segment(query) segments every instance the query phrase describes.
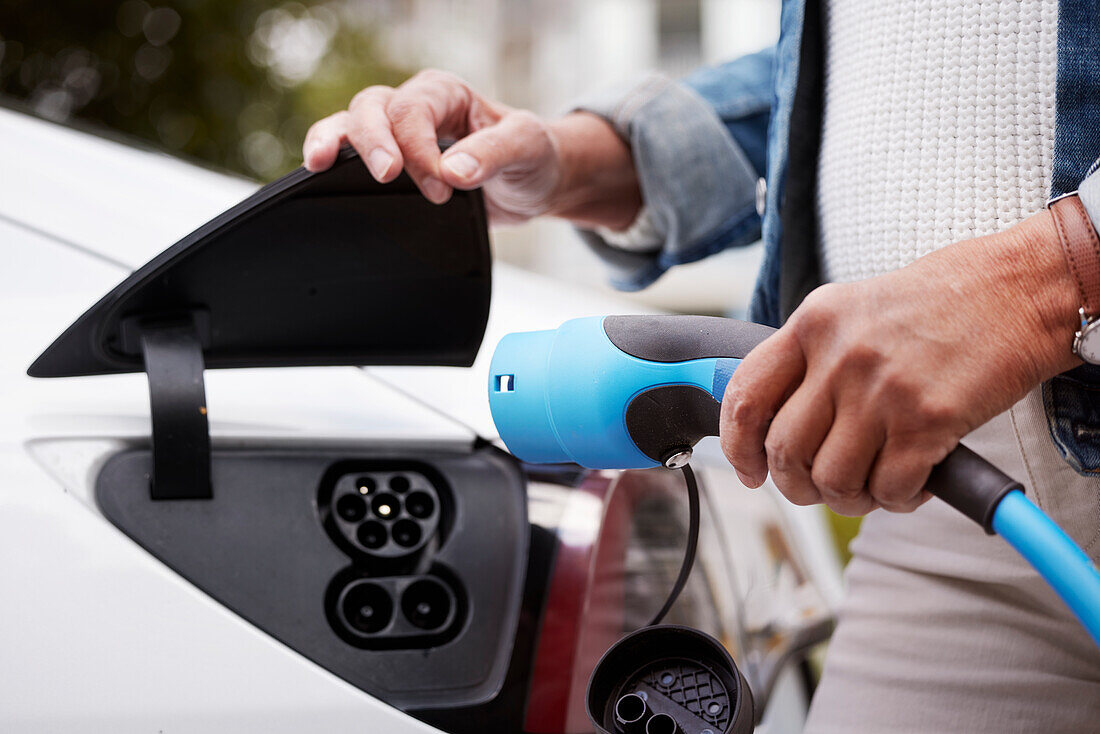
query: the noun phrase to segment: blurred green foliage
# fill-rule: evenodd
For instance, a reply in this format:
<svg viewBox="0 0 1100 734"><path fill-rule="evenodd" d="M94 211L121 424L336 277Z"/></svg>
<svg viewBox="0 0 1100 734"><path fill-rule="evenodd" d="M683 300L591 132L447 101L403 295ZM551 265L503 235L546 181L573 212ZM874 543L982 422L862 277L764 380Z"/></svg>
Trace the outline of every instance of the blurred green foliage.
<svg viewBox="0 0 1100 734"><path fill-rule="evenodd" d="M187 0L180 2L85 0L46 3L41 0L4 0L0 5L0 94L25 102L36 113L54 120L82 119L150 142L155 146L262 179L272 179L299 164L301 139L311 122L344 107L356 91L369 84L396 84L409 73L382 60L370 21L355 15L356 5L332 1L279 3L256 0Z"/></svg>
<svg viewBox="0 0 1100 734"><path fill-rule="evenodd" d="M863 518L842 516L826 509L826 517L832 531L837 550L840 556L842 563L846 565L851 559L851 553L849 548L851 541L857 536Z"/></svg>

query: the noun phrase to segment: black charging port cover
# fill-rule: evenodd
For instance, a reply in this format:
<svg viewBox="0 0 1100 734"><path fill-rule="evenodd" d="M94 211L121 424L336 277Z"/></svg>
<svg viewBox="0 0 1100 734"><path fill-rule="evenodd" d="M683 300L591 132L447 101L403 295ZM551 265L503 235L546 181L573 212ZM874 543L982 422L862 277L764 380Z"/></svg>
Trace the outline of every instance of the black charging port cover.
<svg viewBox="0 0 1100 734"><path fill-rule="evenodd" d="M213 368L361 365L471 365L479 349L489 313L491 262L485 212L480 191L457 191L445 205L430 204L405 174L389 184L376 183L354 151L346 147L330 169L315 174L298 168L208 222L140 267L77 319L27 370L32 377L61 377L147 371L151 390L154 460L151 491L154 499L209 499L217 489L210 482L210 448L202 371Z"/></svg>

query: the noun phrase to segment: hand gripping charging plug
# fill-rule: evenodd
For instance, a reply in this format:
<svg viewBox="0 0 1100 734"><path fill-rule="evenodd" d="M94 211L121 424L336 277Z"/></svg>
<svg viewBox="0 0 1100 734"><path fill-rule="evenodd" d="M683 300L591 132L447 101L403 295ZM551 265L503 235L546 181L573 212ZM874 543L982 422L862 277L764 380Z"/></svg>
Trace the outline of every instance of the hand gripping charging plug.
<svg viewBox="0 0 1100 734"><path fill-rule="evenodd" d="M531 463L575 463L585 467L615 469L685 466L696 443L705 436L718 435L720 402L733 372L750 350L774 332L769 327L728 319L692 316L606 316L569 320L557 329L505 335L496 349L490 368L489 404L499 435L514 456ZM1022 486L961 445L932 471L926 489L977 522L990 534L999 534L1021 553L1054 588L1100 645L1100 574L1080 548L1024 496ZM649 715L639 730L638 722L623 724L613 711L618 701L594 701L589 686L589 714L602 731L644 731L656 714ZM734 731L688 717L667 731ZM621 662L615 647L604 656ZM669 726L666 718L657 718L656 728ZM622 690L608 683L599 690ZM629 709L638 703L628 698L624 705ZM593 682L602 671L597 665Z"/></svg>

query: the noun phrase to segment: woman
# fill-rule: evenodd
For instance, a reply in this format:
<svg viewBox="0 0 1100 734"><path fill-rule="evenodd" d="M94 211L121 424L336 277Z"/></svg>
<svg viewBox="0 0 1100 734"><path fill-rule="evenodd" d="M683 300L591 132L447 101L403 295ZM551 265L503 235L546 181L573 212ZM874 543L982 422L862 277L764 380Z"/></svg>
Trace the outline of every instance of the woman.
<svg viewBox="0 0 1100 734"><path fill-rule="evenodd" d="M306 165L315 171L330 166L342 141L349 140L380 182L408 171L428 199L441 204L455 188L483 187L492 219L507 223L549 214L575 222L622 288L642 288L671 266L764 237L765 256L752 308L753 319L783 327L739 366L722 405L722 448L748 487L770 478L796 504L823 502L842 514L867 514L847 572L848 593L810 716L808 731L1088 731L1100 720L1100 652L1060 602L1012 552L921 490L931 468L962 440L1011 475L1096 559L1100 557L1100 371L1083 363L1074 338L1100 308L1100 243L1091 222L1100 222L1100 174L1087 175L1100 153L1100 3L1095 0L784 0L777 48L694 74L678 84L656 76L593 97L559 120L545 120L482 97L453 75L425 71L398 88L368 87L344 111L315 124L305 142ZM440 155L439 137L458 140Z"/></svg>

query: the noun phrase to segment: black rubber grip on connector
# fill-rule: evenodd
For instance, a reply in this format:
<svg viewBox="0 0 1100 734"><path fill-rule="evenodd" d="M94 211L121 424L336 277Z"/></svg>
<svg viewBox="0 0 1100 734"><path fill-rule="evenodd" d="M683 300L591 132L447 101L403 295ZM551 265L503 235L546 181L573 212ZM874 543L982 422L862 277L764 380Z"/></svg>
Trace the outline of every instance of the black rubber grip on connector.
<svg viewBox="0 0 1100 734"><path fill-rule="evenodd" d="M960 445L942 462L934 467L925 486L926 490L947 503L983 527L987 534L995 534L993 528L993 515L1001 500L1012 490L1024 491L1022 485L1005 474L965 446Z"/></svg>
<svg viewBox="0 0 1100 734"><path fill-rule="evenodd" d="M624 352L640 359L658 362L674 362L707 358L730 358L743 359L751 350L775 331L772 327L728 318L688 315L614 315L605 317L603 324L605 332L611 342Z"/></svg>
<svg viewBox="0 0 1100 734"><path fill-rule="evenodd" d="M690 449L704 437L718 435L720 422L720 405L710 393L695 386L683 385L661 385L647 390L634 397L628 405L625 414L625 423L629 434L640 451L653 460L662 463L673 453Z"/></svg>

